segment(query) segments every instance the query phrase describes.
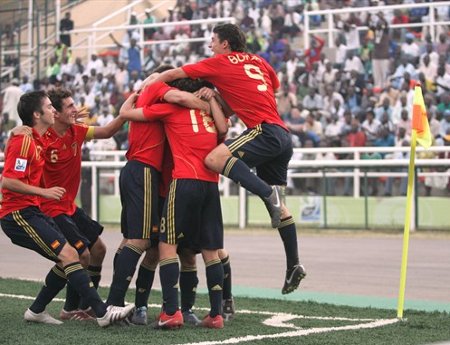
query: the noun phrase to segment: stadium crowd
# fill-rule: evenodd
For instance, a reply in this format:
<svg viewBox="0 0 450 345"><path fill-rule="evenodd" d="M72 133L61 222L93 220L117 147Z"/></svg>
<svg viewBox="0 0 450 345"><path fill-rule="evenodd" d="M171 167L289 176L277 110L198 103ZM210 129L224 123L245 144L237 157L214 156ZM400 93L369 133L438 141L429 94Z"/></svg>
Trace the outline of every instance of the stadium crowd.
<svg viewBox="0 0 450 345"><path fill-rule="evenodd" d="M430 15L427 7L333 16L336 30L333 48L326 48L325 37L312 35L309 49L303 49L304 11L348 6L357 7L413 3L423 2L418 0L392 1L359 0L353 1L336 1L292 0L284 1L200 0L194 1L180 0L162 21L166 22L223 17L235 17L247 36L248 51L261 55L275 68L282 87L277 96L278 111L291 131L295 147L386 146L408 146L411 130L411 110L415 85L420 82L424 96L434 145L450 145L450 50L448 25L437 27L435 41L426 27L392 28L394 24L421 23ZM128 30L120 41L116 39L116 33L110 35L111 41L119 48L92 55L88 62L78 58L73 59L70 47L60 42L56 43L55 55L49 59L45 77L31 82L29 76L23 76L21 83L15 78L4 91L2 115L2 139L6 138L7 132L19 122L15 106L21 94L34 90L50 90L61 85L71 90L77 103L87 108L90 114L85 123L91 125L105 125L115 117L123 102L133 91L138 90L148 73L160 64L169 64L178 67L211 55L208 45L213 25L205 24L198 25L172 25L144 30L144 41L177 40L175 44L161 43L139 48L138 43L141 39L137 30ZM127 149L127 125L113 139L90 143L87 149ZM130 24L159 22L147 9L144 15L133 12L130 17ZM436 7L435 19L447 22L450 18L450 6ZM319 193L319 185L313 181L293 186L303 191ZM230 137L241 132L244 125L233 118L233 126L229 132ZM311 27L321 27L324 17L310 16ZM383 191L387 196L392 194L392 179L387 179ZM399 158L395 155L366 155L368 159ZM206 37L206 42L186 43L186 38ZM343 193L351 194L350 182L346 181ZM326 155L324 159L342 159L344 156ZM295 159L318 159L307 155L300 155ZM435 184L425 181L428 193ZM440 188L450 190L450 184L444 183ZM405 193L403 182L398 193ZM144 61L140 56L140 49L144 49ZM371 194L378 193L375 183ZM1 38L12 40L10 35Z"/></svg>

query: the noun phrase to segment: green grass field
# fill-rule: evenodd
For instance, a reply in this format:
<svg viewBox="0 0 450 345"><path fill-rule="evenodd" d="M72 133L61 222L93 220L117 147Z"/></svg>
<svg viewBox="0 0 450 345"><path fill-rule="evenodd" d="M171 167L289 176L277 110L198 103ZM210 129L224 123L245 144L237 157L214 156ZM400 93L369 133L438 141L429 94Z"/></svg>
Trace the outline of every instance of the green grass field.
<svg viewBox="0 0 450 345"><path fill-rule="evenodd" d="M450 340L450 317L449 313L431 312L433 313L406 310L404 314L406 321L396 321L394 310L349 307L311 302L297 302L267 299L237 298L236 305L238 310L234 319L226 324L224 330L210 330L186 326L180 330L172 331L155 330L150 327L116 325L105 329L99 328L95 322L85 322L69 321L59 326L25 323L22 315L40 289L41 283L0 278L0 323L1 331L0 344L50 344L116 344L120 345L137 344L167 345L172 344L266 344L270 345L319 344L409 344L426 344ZM159 291L153 291L150 300L149 319L154 319L158 313L158 307L161 296ZM200 317L206 313L207 295L198 295L196 312ZM53 316L57 316L63 304L61 294L47 309ZM127 300L134 301L134 290L130 290ZM100 290L102 297L106 297L107 289Z"/></svg>

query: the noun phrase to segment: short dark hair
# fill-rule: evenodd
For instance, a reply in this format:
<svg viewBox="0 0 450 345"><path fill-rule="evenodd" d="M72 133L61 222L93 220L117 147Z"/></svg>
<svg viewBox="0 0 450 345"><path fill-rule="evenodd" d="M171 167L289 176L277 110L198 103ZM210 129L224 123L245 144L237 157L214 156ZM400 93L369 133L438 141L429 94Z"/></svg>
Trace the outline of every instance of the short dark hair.
<svg viewBox="0 0 450 345"><path fill-rule="evenodd" d="M51 90L48 92L48 96L53 106L56 110L56 111L61 112L62 110L62 106L63 100L67 98L72 97L72 93L68 90L63 88L58 88Z"/></svg>
<svg viewBox="0 0 450 345"><path fill-rule="evenodd" d="M34 124L33 119L33 115L36 111L43 114L42 106L43 104L43 99L49 97L45 91L34 91L25 94L21 96L17 106L17 109L19 116L23 123L23 125L33 127Z"/></svg>
<svg viewBox="0 0 450 345"><path fill-rule="evenodd" d="M170 86L179 89L179 90L193 93L193 92L197 91L203 87L214 88L213 84L205 80L200 79L182 78L181 79L177 79L167 84Z"/></svg>
<svg viewBox="0 0 450 345"><path fill-rule="evenodd" d="M152 70L150 74L157 73L162 73L168 70L174 69L175 68L171 65L167 64L164 64L160 65Z"/></svg>
<svg viewBox="0 0 450 345"><path fill-rule="evenodd" d="M221 42L225 40L229 43L231 51L238 52L246 52L246 39L245 35L241 29L237 25L227 23L229 24L224 24L218 25L213 29L213 33L217 34L218 37Z"/></svg>

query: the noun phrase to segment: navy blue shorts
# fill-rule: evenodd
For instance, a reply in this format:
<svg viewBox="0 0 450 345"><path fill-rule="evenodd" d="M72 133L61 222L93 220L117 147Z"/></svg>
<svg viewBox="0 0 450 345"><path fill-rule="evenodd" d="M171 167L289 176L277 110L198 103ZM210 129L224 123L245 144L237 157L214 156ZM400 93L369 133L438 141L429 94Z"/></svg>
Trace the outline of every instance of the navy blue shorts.
<svg viewBox="0 0 450 345"><path fill-rule="evenodd" d="M257 175L263 180L270 185L287 185L287 175L288 165L293 153L292 142L290 133L283 128L277 125L264 123L253 128L247 129L236 138L225 141L225 145L229 148L233 156L242 160L251 168L256 168Z"/></svg>
<svg viewBox="0 0 450 345"><path fill-rule="evenodd" d="M120 195L122 207L121 222L121 227L124 238L129 239L150 239L152 233L158 231L159 217L158 209L159 189L158 191L160 173L152 167L143 163L136 161L128 161L120 173Z"/></svg>
<svg viewBox="0 0 450 345"><path fill-rule="evenodd" d="M71 216L65 214L61 214L53 218L55 222L69 243L76 249L79 254L83 253L86 248L91 248L103 231L103 226L89 217L83 209L77 208L74 214Z"/></svg>
<svg viewBox="0 0 450 345"><path fill-rule="evenodd" d="M52 218L45 215L36 207L28 207L20 210L11 212L0 220L1 227L6 235L11 239L12 243L25 248L33 250L44 257L56 262L59 261L58 256L67 241Z"/></svg>
<svg viewBox="0 0 450 345"><path fill-rule="evenodd" d="M190 179L176 179L171 182L168 196L165 204L160 224L160 241L170 244L178 244L182 246L191 248L213 250L223 248L223 226L219 192L217 183Z"/></svg>

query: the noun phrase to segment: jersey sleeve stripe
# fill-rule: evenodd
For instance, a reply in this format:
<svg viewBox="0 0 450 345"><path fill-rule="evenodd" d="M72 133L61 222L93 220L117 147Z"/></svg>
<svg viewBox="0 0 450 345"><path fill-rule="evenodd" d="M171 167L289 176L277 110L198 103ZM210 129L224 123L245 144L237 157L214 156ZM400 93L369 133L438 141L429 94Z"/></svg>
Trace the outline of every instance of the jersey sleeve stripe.
<svg viewBox="0 0 450 345"><path fill-rule="evenodd" d="M25 135L23 138L20 155L23 157L26 157L28 153L31 142L31 138Z"/></svg>

